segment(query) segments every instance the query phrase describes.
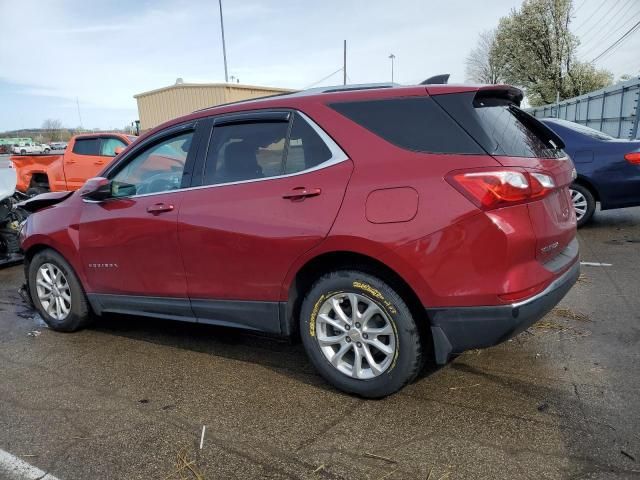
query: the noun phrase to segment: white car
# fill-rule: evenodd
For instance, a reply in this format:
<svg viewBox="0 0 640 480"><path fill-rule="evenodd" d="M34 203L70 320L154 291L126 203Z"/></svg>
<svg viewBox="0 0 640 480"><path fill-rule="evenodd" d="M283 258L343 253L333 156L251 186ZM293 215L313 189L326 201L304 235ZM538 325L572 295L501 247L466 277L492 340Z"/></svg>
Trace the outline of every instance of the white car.
<svg viewBox="0 0 640 480"><path fill-rule="evenodd" d="M13 145L11 149L12 153L24 155L29 154L41 154L43 153L48 154L51 150L49 146L40 144L32 143L25 143L21 144Z"/></svg>

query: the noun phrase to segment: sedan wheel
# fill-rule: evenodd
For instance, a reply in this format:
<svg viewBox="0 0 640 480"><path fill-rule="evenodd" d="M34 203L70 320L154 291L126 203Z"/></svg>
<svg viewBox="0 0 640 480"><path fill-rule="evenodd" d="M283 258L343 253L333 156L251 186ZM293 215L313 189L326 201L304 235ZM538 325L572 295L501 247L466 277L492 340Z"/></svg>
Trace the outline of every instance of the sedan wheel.
<svg viewBox="0 0 640 480"><path fill-rule="evenodd" d="M71 311L72 301L71 290L67 280L63 272L56 266L50 263L43 263L38 270L36 278L36 287L38 298L44 310L54 319L60 321L65 319Z"/></svg>
<svg viewBox="0 0 640 480"><path fill-rule="evenodd" d="M389 316L375 303L366 297L356 293L339 293L328 298L322 305L316 318L316 338L320 348L326 359L338 370L344 374L357 379L369 379L384 373L390 366L396 353L396 337Z"/></svg>
<svg viewBox="0 0 640 480"><path fill-rule="evenodd" d="M596 203L592 193L588 189L581 185L577 184L573 184L570 188L571 199L575 211L578 228L582 226L590 221L595 211Z"/></svg>
<svg viewBox="0 0 640 480"><path fill-rule="evenodd" d="M587 201L584 195L580 192L576 190L571 190L571 196L576 215L577 220L580 221L585 215L587 211Z"/></svg>

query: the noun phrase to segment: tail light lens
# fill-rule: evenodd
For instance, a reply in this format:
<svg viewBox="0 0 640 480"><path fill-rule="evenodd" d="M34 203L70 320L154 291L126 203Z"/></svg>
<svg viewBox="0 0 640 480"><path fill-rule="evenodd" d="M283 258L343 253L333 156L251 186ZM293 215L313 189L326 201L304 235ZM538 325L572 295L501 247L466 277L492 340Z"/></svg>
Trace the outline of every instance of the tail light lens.
<svg viewBox="0 0 640 480"><path fill-rule="evenodd" d="M640 152L630 152L632 153L628 153L624 156L627 161L632 164L636 165L640 165Z"/></svg>
<svg viewBox="0 0 640 480"><path fill-rule="evenodd" d="M552 177L546 173L515 170L493 170L490 171L452 172L447 178L448 182L480 208L487 210L538 199L546 195L555 188L555 183Z"/></svg>

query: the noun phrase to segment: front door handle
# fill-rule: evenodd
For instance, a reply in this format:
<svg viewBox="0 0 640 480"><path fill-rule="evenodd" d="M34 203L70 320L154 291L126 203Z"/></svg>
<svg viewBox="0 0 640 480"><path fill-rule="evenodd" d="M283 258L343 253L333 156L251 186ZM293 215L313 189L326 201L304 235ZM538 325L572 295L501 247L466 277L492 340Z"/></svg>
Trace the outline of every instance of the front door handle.
<svg viewBox="0 0 640 480"><path fill-rule="evenodd" d="M158 203L153 205L152 205L147 208L147 212L156 215L163 213L169 212L173 211L174 207L174 206L170 204Z"/></svg>
<svg viewBox="0 0 640 480"><path fill-rule="evenodd" d="M104 165L105 162L103 161L96 161L95 160L94 165Z"/></svg>
<svg viewBox="0 0 640 480"><path fill-rule="evenodd" d="M288 193L283 195L283 199L289 199L293 201L299 200L303 200L304 198L317 196L321 194L321 188L314 188L298 187L293 189Z"/></svg>

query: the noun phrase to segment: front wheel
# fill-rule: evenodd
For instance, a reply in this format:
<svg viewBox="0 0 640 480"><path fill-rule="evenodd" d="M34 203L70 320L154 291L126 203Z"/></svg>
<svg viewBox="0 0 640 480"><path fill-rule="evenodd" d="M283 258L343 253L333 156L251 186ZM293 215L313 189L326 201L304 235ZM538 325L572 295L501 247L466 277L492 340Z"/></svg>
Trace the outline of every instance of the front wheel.
<svg viewBox="0 0 640 480"><path fill-rule="evenodd" d="M52 250L47 249L36 253L30 262L28 268L29 291L32 301L38 312L50 328L58 331L71 332L81 329L90 322L90 311L85 293L74 271L67 261L59 254Z"/></svg>
<svg viewBox="0 0 640 480"><path fill-rule="evenodd" d="M303 301L300 321L301 335L305 349L312 363L325 379L343 391L370 398L380 398L396 392L415 379L421 369L423 357L420 334L409 308L397 292L378 277L355 270L342 270L323 275L313 286Z"/></svg>
<svg viewBox="0 0 640 480"><path fill-rule="evenodd" d="M576 214L577 226L581 227L591 221L592 218L595 211L596 204L594 196L588 189L581 185L577 184L570 185L570 192L573 205Z"/></svg>

